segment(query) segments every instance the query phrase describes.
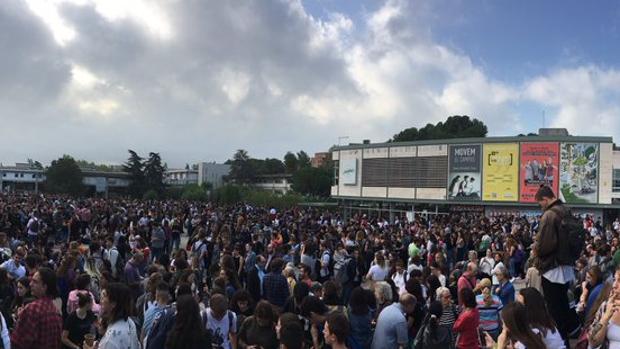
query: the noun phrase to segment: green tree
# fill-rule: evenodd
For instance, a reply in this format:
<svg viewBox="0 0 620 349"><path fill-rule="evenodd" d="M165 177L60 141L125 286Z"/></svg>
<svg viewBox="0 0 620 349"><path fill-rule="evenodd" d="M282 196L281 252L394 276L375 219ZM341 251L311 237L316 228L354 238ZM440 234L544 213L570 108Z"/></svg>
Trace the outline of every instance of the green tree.
<svg viewBox="0 0 620 349"><path fill-rule="evenodd" d="M205 186L200 186L196 184L192 184L184 187L181 196L181 198L185 200L196 201L207 201L208 197Z"/></svg>
<svg viewBox="0 0 620 349"><path fill-rule="evenodd" d="M284 162L286 173L292 174L293 173L298 169L298 161L297 156L293 153L289 151L285 154L284 158Z"/></svg>
<svg viewBox="0 0 620 349"><path fill-rule="evenodd" d="M440 122L435 125L429 124L419 130L416 127L408 128L395 135L390 141L396 142L424 140L439 139L458 138L486 137L488 130L485 124L481 121L477 119L470 119L469 116L464 115L462 116L449 116L445 122Z"/></svg>
<svg viewBox="0 0 620 349"><path fill-rule="evenodd" d="M216 200L218 203L229 205L237 203L241 201L241 191L238 185L228 184L217 189L215 194Z"/></svg>
<svg viewBox="0 0 620 349"><path fill-rule="evenodd" d="M164 175L166 170L166 166L162 164L161 158L159 153L149 152L149 158L144 164L144 176L146 188L155 192L161 196L163 193L165 188L164 179Z"/></svg>
<svg viewBox="0 0 620 349"><path fill-rule="evenodd" d="M127 161L123 166L124 171L130 174L130 180L131 182L128 189L129 193L134 197L141 198L146 190L145 184L144 167L144 162L143 158L139 156L136 152L132 150L128 150L130 156Z"/></svg>
<svg viewBox="0 0 620 349"><path fill-rule="evenodd" d="M292 188L295 192L306 195L313 195L322 197L326 197L330 195L330 192L332 180L332 174L328 167L319 168L307 167L303 167L293 174L292 181Z"/></svg>
<svg viewBox="0 0 620 349"><path fill-rule="evenodd" d="M298 168L297 166L297 168L298 170L306 167L310 167L311 165L311 160L309 156L305 151L301 150L301 151L297 153Z"/></svg>
<svg viewBox="0 0 620 349"><path fill-rule="evenodd" d="M262 169L261 174L280 174L285 173L286 169L284 164L281 160L274 158L266 158L262 163Z"/></svg>
<svg viewBox="0 0 620 349"><path fill-rule="evenodd" d="M64 193L74 195L80 195L83 191L83 174L76 162L70 155L63 155L63 157L53 161L46 172L46 189L53 193Z"/></svg>
<svg viewBox="0 0 620 349"><path fill-rule="evenodd" d="M41 170L43 170L44 169L42 164L38 161L33 161L35 160L29 158L28 157L27 162L30 168Z"/></svg>
<svg viewBox="0 0 620 349"><path fill-rule="evenodd" d="M240 148L234 155L232 160L230 161L231 169L230 174L230 178L234 179L237 182L243 184L250 183L256 178L257 172L256 165L252 162L250 157L247 151Z"/></svg>

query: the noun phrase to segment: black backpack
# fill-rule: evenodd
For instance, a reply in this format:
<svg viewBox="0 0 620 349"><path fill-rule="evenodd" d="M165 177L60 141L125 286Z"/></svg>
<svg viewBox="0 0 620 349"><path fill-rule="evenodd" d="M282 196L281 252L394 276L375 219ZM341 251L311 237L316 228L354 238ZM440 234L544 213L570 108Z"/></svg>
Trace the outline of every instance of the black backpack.
<svg viewBox="0 0 620 349"><path fill-rule="evenodd" d="M126 263L125 260L120 253L116 247L113 247L115 248L111 248L116 250L118 254L115 264L112 268L115 268L117 278L121 281L125 281L125 267Z"/></svg>
<svg viewBox="0 0 620 349"><path fill-rule="evenodd" d="M37 218L33 218L33 220L29 228L29 230L35 233L38 233L39 229L39 220Z"/></svg>
<svg viewBox="0 0 620 349"><path fill-rule="evenodd" d="M147 335L147 341L145 349L164 349L168 334L174 327L175 323L176 315L176 309L172 306L167 306L154 321L150 331Z"/></svg>
<svg viewBox="0 0 620 349"><path fill-rule="evenodd" d="M565 215L558 210L557 214L561 215L561 231L565 232L568 239L568 244L570 253L571 263L574 264L580 257L585 245L585 240L588 234L581 221L573 215L569 208Z"/></svg>

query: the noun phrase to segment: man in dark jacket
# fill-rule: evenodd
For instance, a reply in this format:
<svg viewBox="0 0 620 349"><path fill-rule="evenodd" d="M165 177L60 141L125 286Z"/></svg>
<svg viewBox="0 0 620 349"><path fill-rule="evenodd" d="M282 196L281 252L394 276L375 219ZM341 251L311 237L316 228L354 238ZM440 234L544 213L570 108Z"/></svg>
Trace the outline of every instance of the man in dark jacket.
<svg viewBox="0 0 620 349"><path fill-rule="evenodd" d="M248 292L252 295L254 301L257 302L262 298L262 287L263 279L265 275L265 271L266 259L262 255L258 255L256 259L256 263L250 270L248 274L247 284L247 288Z"/></svg>
<svg viewBox="0 0 620 349"><path fill-rule="evenodd" d="M571 311L567 294L569 285L575 278L570 250L568 232L562 229L562 219L571 214L570 210L565 206L561 200L557 199L551 188L543 185L537 192L535 197L542 209L543 213L536 238L535 250L537 257L536 266L542 277L542 286L545 300L562 336L567 344L570 332L577 329L576 315Z"/></svg>

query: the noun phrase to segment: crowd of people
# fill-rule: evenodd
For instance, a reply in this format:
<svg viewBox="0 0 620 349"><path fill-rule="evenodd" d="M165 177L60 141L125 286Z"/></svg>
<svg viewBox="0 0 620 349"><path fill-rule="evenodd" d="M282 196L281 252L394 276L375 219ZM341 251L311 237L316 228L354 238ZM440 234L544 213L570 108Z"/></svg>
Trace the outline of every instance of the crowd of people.
<svg viewBox="0 0 620 349"><path fill-rule="evenodd" d="M542 208L539 217L494 216L466 213L408 218L360 214L345 218L338 211L292 207L284 211L241 204L229 206L183 201L151 201L124 199L78 199L56 196L0 194L0 348L141 349L220 348L224 349L319 348L379 349L406 348L555 348L620 347L620 262L619 236L620 220L606 226L590 217L577 220L548 187L541 187L536 197Z"/></svg>

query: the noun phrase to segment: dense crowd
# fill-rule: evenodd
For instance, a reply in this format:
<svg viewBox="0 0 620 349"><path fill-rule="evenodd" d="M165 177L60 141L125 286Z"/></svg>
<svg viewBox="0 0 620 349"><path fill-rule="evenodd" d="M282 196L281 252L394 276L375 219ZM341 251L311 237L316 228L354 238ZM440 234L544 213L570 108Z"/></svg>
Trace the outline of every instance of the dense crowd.
<svg viewBox="0 0 620 349"><path fill-rule="evenodd" d="M253 349L347 348L351 349L426 348L565 348L571 343L581 348L601 346L620 348L620 272L614 273L620 261L619 220L605 227L591 216L578 221L548 188L542 188L536 196L542 207L541 217L498 216L493 218L471 213L393 218L360 214L345 218L337 211L295 208L280 210L242 205L226 206L184 201L145 201L125 199L76 199L65 197L0 194L0 305L1 348L168 349L194 348ZM578 222L585 247L577 253L571 222Z"/></svg>

